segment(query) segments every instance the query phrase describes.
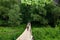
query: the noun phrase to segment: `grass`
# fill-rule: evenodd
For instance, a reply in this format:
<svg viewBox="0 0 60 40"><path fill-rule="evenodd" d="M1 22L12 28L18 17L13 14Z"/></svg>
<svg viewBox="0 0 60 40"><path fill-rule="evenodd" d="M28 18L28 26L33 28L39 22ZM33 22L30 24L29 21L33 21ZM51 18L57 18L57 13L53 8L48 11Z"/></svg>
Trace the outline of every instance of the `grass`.
<svg viewBox="0 0 60 40"><path fill-rule="evenodd" d="M60 40L60 28L58 27L53 28L49 27L38 27L32 26L32 33L34 37L34 40ZM22 26L14 27L0 27L0 40L16 40L17 37L24 31L25 27L25 25L20 25Z"/></svg>
<svg viewBox="0 0 60 40"><path fill-rule="evenodd" d="M25 28L24 25L22 25L18 27L0 27L0 40L16 40L17 37L23 32Z"/></svg>
<svg viewBox="0 0 60 40"><path fill-rule="evenodd" d="M60 28L58 27L53 28L49 27L43 27L37 28L39 27L33 27L32 30L34 38L34 40L60 40Z"/></svg>

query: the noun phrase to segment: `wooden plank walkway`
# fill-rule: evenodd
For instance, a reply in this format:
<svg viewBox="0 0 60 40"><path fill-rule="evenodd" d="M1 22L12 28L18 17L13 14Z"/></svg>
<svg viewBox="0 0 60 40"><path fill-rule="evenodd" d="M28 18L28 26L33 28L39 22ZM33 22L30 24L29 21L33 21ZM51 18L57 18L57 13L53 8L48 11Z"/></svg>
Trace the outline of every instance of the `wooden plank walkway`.
<svg viewBox="0 0 60 40"><path fill-rule="evenodd" d="M28 23L26 28L25 31L15 40L33 40L33 38L31 30L31 23Z"/></svg>

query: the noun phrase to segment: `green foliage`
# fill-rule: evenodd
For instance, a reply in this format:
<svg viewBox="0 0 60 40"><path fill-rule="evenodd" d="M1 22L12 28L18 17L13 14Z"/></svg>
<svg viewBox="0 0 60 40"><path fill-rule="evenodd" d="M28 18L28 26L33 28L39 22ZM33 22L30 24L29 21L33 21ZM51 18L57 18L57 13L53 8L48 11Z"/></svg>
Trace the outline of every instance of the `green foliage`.
<svg viewBox="0 0 60 40"><path fill-rule="evenodd" d="M12 25L12 26L15 25L20 25L20 18L21 20L19 10L20 10L18 5L14 5L13 9L10 9L8 15L9 15L9 19L8 23Z"/></svg>
<svg viewBox="0 0 60 40"><path fill-rule="evenodd" d="M27 23L28 21L32 22L33 21L37 21L41 24L46 25L57 26L55 25L59 24L60 18L60 7L56 6L54 2L52 1L54 0L44 0L46 1L42 0L0 0L0 25L4 25L8 26L6 25L11 26L16 26L21 24L19 23ZM21 2L20 3L20 1L21 1ZM57 12L57 10L58 10L58 11Z"/></svg>
<svg viewBox="0 0 60 40"><path fill-rule="evenodd" d="M59 23L60 11L60 7L57 7L53 9L52 12L54 19L55 24L58 24Z"/></svg>
<svg viewBox="0 0 60 40"><path fill-rule="evenodd" d="M46 17L48 21L48 24L54 27L59 23L57 23L59 20L60 12L59 8L60 10L60 7L57 6L53 3L49 3L51 4L46 4L45 9L47 10L47 14Z"/></svg>
<svg viewBox="0 0 60 40"><path fill-rule="evenodd" d="M1 27L0 25L0 40L16 40L19 35L21 35L21 34L24 30L26 25L19 25L21 26L13 27L7 27L9 26L5 27Z"/></svg>
<svg viewBox="0 0 60 40"><path fill-rule="evenodd" d="M21 20L20 16L20 12L19 14L20 9L18 3L18 1L16 0L0 0L0 25L4 26L2 25L6 26L4 25L8 26L7 25L11 26L16 25L14 26L19 25L20 25L20 18Z"/></svg>
<svg viewBox="0 0 60 40"><path fill-rule="evenodd" d="M32 1L30 0L31 4L29 4L29 1L24 1L22 0L22 3L21 3L21 12L22 12L23 19L26 22L27 21L28 22L28 21L38 21L41 22L41 24L45 24L46 23L46 21L44 22L44 20L46 20L45 17L46 16L46 10L43 8L45 4L44 1L41 0L40 2L38 1L36 2L36 0L35 1L32 0ZM42 1L42 3L40 3ZM44 4L44 5L41 4ZM39 2L39 3L38 2ZM44 23L43 22L44 22Z"/></svg>
<svg viewBox="0 0 60 40"><path fill-rule="evenodd" d="M59 32L60 34L59 29L60 31L59 27L52 28L50 27L44 28L46 27L40 27L42 28L36 27L37 28L33 27L32 29L32 33L34 37L34 40L59 40L60 38L60 36Z"/></svg>
<svg viewBox="0 0 60 40"><path fill-rule="evenodd" d="M45 15L41 13L37 14L36 12L34 15L34 13L31 14L32 18L32 21L37 21L44 25L47 24L48 24L46 18L45 20ZM38 11L37 12L41 12L39 11Z"/></svg>
<svg viewBox="0 0 60 40"><path fill-rule="evenodd" d="M41 27L35 26L37 27L33 26L32 27L32 32L34 39L35 40L59 40L60 38L60 26L54 28L48 27L50 26L45 27ZM26 26L27 25L21 25L17 27L1 27L0 25L0 40L16 40L16 38L18 38L23 32Z"/></svg>
<svg viewBox="0 0 60 40"><path fill-rule="evenodd" d="M27 22L31 20L31 5L29 5L22 3L21 6L21 12L22 16L21 14L22 21L26 23Z"/></svg>
<svg viewBox="0 0 60 40"><path fill-rule="evenodd" d="M8 14L9 8L8 8L1 6L0 7L0 25L7 25L8 18Z"/></svg>

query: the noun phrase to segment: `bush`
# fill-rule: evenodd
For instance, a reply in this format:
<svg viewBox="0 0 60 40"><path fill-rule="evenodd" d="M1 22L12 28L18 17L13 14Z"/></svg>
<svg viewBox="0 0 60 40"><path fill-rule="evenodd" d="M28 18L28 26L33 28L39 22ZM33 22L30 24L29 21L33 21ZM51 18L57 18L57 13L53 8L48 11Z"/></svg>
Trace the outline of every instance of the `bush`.
<svg viewBox="0 0 60 40"><path fill-rule="evenodd" d="M0 0L0 25L3 26L3 25L6 26L10 25L8 26L20 25L20 20L21 22L20 17L20 12L19 14L20 9L17 1L15 0Z"/></svg>
<svg viewBox="0 0 60 40"><path fill-rule="evenodd" d="M3 25L16 26L21 24L19 23L26 23L30 21L30 22L34 21L38 21L41 25L50 25L55 27L57 25L57 21L60 20L60 7L56 6L53 1L54 0L44 0L46 1L42 0L37 1L39 0L26 0L28 1L21 0L21 4L20 2L19 5L17 0L11 1L13 0L2 0L4 1L0 1L1 5L0 6L0 23L1 21L0 25L4 24ZM8 4L9 4L9 5L8 6ZM57 10L58 10L58 11L57 12Z"/></svg>
<svg viewBox="0 0 60 40"><path fill-rule="evenodd" d="M52 3L53 4L46 4L45 8L47 12L47 13L46 17L48 21L48 24L52 26L53 27L55 27L57 24L58 19L59 20L60 11L60 7L59 7Z"/></svg>

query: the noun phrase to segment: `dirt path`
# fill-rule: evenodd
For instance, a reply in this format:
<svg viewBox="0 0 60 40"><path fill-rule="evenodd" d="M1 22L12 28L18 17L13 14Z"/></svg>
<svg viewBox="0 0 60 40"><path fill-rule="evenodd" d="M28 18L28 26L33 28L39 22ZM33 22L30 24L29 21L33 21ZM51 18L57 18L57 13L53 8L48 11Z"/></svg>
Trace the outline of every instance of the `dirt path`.
<svg viewBox="0 0 60 40"><path fill-rule="evenodd" d="M32 24L28 23L26 28L25 31L15 40L33 40L33 38L31 30L31 25Z"/></svg>

